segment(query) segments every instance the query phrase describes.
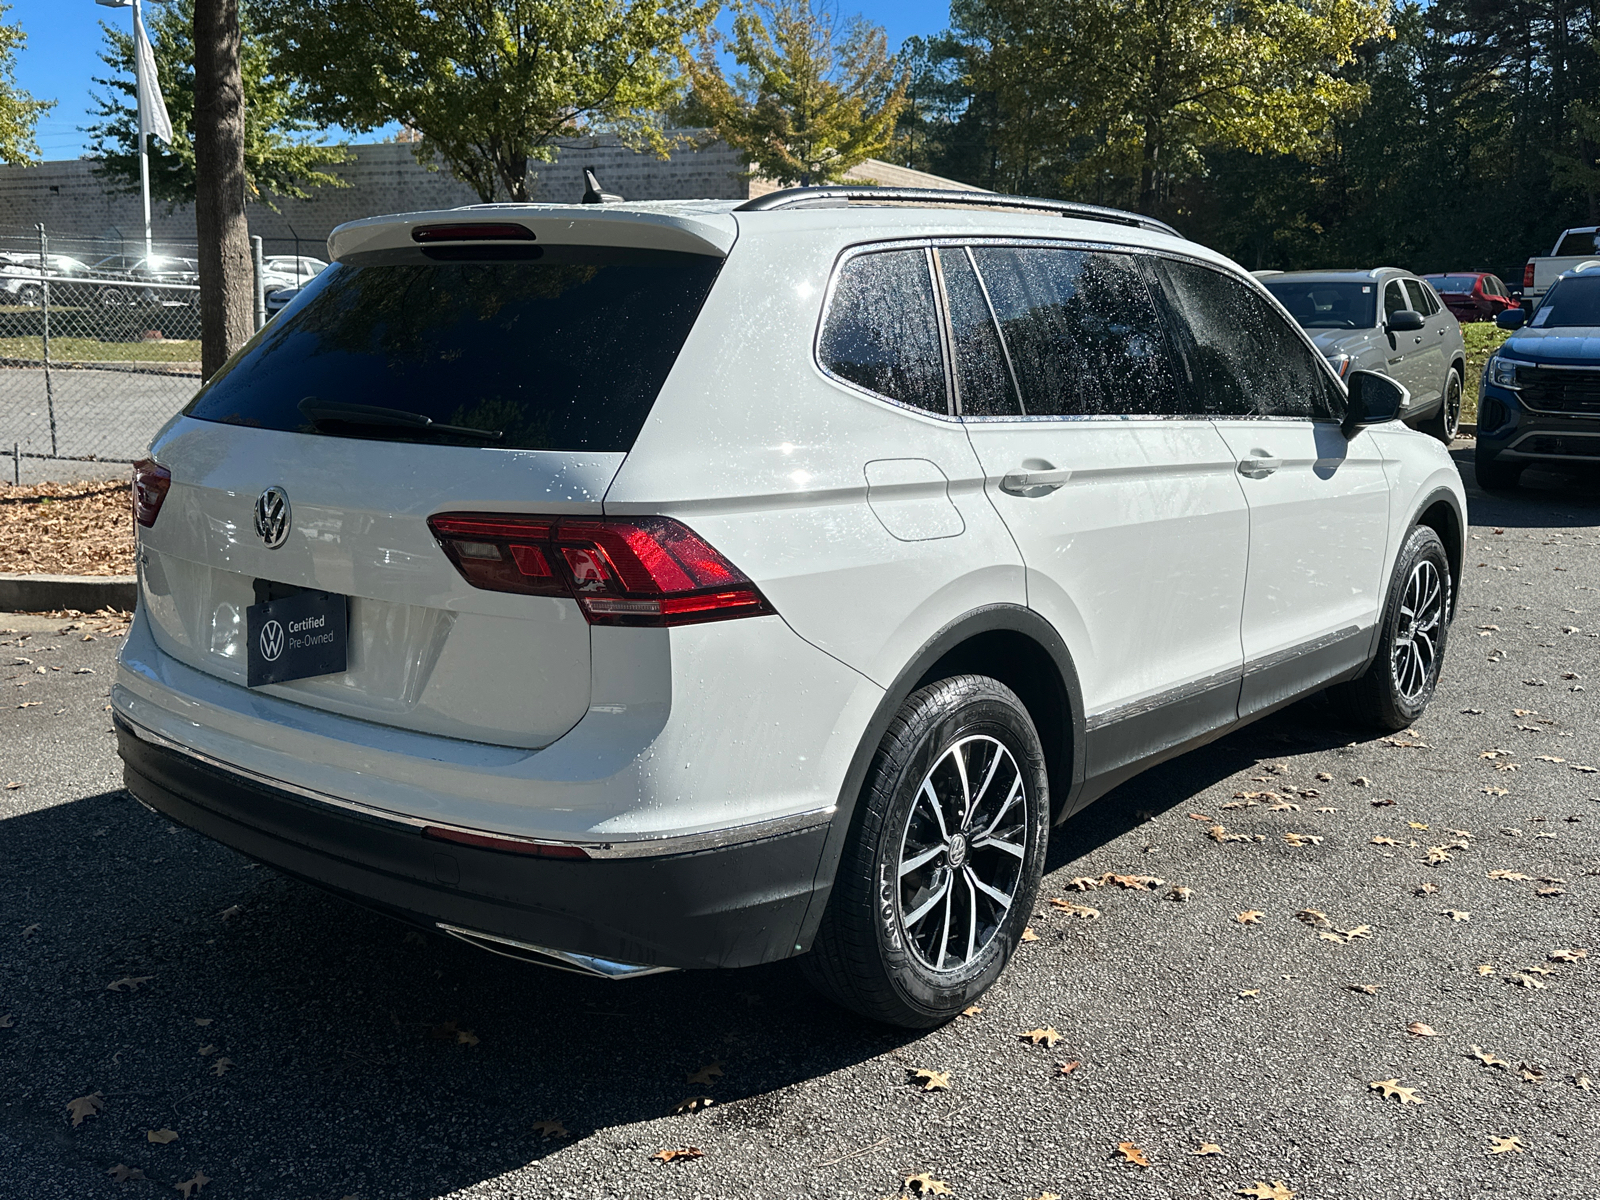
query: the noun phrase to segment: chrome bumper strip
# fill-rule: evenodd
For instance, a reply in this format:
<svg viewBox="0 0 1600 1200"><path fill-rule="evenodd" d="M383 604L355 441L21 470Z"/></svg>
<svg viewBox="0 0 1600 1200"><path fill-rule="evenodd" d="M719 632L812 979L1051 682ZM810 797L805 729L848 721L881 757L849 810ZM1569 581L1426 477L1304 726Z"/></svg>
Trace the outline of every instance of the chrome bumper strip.
<svg viewBox="0 0 1600 1200"><path fill-rule="evenodd" d="M433 828L527 843L531 846L578 847L595 860L669 856L718 849L806 830L830 822L836 810L831 806L757 822L692 833L613 841L565 840L527 837L400 814L291 783L216 758L150 730L119 709L114 714L135 736L150 744L178 753L204 765L305 799L339 808L372 820L421 830Z"/></svg>
<svg viewBox="0 0 1600 1200"><path fill-rule="evenodd" d="M522 961L605 979L629 979L674 971L679 968L627 963L539 946L452 925L437 921L437 928L475 947Z"/></svg>

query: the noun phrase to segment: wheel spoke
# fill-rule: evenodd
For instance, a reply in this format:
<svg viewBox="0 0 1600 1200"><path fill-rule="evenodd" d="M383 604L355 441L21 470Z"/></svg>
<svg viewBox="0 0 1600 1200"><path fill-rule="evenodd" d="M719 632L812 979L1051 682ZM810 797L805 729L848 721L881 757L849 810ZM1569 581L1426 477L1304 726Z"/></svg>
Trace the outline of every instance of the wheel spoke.
<svg viewBox="0 0 1600 1200"><path fill-rule="evenodd" d="M962 829L965 830L970 824L973 816L981 805L988 788L995 776L1002 761L1005 756L998 749L993 755L989 768L976 794L973 798L972 803L962 822Z"/></svg>
<svg viewBox="0 0 1600 1200"><path fill-rule="evenodd" d="M990 848L1001 850L1020 859L1025 858L1025 851L1024 847L1011 842L990 836L985 836L973 841L971 845L974 850Z"/></svg>
<svg viewBox="0 0 1600 1200"><path fill-rule="evenodd" d="M951 877L947 872L939 887L935 889L928 899L904 917L904 925L908 930L919 922L949 893L951 885Z"/></svg>
<svg viewBox="0 0 1600 1200"><path fill-rule="evenodd" d="M968 938L964 961L971 961L975 950L978 922L978 914L977 893L969 878L967 881L970 899L970 910Z"/></svg>
<svg viewBox="0 0 1600 1200"><path fill-rule="evenodd" d="M964 828L973 807L973 800L966 766L965 755L962 751L962 747L958 745L952 752L951 756L955 763L961 786L963 808L957 828Z"/></svg>
<svg viewBox="0 0 1600 1200"><path fill-rule="evenodd" d="M953 895L953 888L947 883L944 895L945 902L943 926L941 930L939 948L939 956L935 969L942 969L947 955L950 929Z"/></svg>
<svg viewBox="0 0 1600 1200"><path fill-rule="evenodd" d="M994 888L977 877L970 866L963 868L964 873L970 884L982 892L1005 910L1009 910L1012 900L1010 896Z"/></svg>
<svg viewBox="0 0 1600 1200"><path fill-rule="evenodd" d="M990 836L1012 807L1022 795L1022 779L1019 773L1014 782L1005 802L994 819L984 831L977 836L980 838L986 838Z"/></svg>
<svg viewBox="0 0 1600 1200"><path fill-rule="evenodd" d="M910 859L902 861L898 872L902 877L924 865L945 852L947 846L940 844L922 852Z"/></svg>
<svg viewBox="0 0 1600 1200"><path fill-rule="evenodd" d="M949 834L942 807L937 795L933 790L930 772L930 777L924 781L920 795L926 796L938 824L941 839L948 841Z"/></svg>

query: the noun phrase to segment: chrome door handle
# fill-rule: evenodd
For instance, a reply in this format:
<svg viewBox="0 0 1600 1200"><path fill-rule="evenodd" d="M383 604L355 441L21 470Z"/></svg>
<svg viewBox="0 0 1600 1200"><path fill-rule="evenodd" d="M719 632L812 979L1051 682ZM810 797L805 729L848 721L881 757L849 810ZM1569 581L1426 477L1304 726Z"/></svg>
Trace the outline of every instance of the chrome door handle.
<svg viewBox="0 0 1600 1200"><path fill-rule="evenodd" d="M1264 478L1283 466L1282 458L1266 457L1240 459L1237 469L1239 473L1250 478Z"/></svg>
<svg viewBox="0 0 1600 1200"><path fill-rule="evenodd" d="M1046 470L1018 470L1010 472L1003 476L999 485L1001 490L1009 494L1033 498L1045 495L1058 489L1071 478L1071 469L1050 469Z"/></svg>

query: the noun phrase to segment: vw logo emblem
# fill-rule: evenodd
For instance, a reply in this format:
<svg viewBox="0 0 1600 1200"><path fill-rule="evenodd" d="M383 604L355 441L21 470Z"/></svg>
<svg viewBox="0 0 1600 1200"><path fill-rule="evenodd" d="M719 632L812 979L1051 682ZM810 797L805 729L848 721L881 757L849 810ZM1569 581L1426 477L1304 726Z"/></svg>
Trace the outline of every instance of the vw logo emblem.
<svg viewBox="0 0 1600 1200"><path fill-rule="evenodd" d="M284 628L278 620L272 619L262 628L259 638L260 649L263 656L269 662L276 661L282 654L285 642Z"/></svg>
<svg viewBox="0 0 1600 1200"><path fill-rule="evenodd" d="M269 549L275 549L284 544L289 535L291 523L291 509L287 494L282 487L274 486L261 493L254 506L254 527L257 534Z"/></svg>

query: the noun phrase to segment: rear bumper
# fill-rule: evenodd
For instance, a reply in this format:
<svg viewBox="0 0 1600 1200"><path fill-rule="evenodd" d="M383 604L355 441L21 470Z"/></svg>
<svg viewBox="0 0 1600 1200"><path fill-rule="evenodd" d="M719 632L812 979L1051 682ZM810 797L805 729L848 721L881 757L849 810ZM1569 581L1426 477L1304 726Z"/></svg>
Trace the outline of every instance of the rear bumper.
<svg viewBox="0 0 1600 1200"><path fill-rule="evenodd" d="M418 826L325 804L230 770L140 733L118 713L115 726L128 789L146 806L264 863L356 902L419 924L441 927L491 948L508 943L543 952L514 955L611 975L645 974L650 969L751 966L794 954L814 887L827 824L689 854L578 861L543 859L429 839Z"/></svg>

